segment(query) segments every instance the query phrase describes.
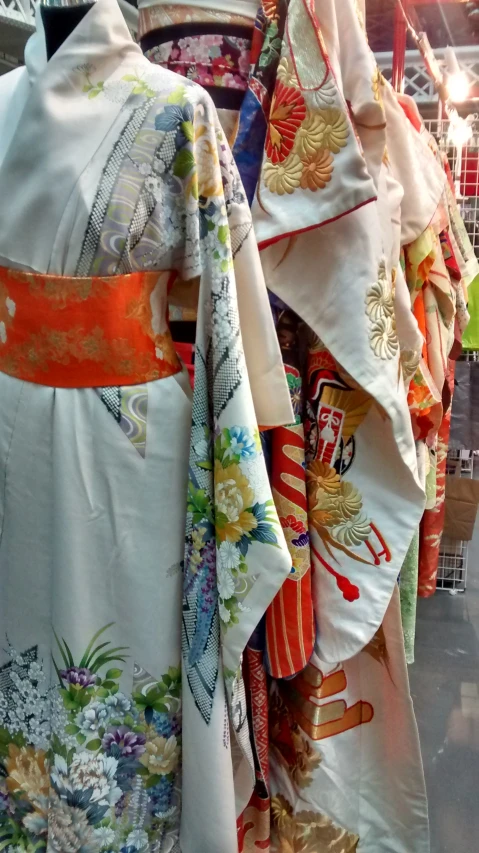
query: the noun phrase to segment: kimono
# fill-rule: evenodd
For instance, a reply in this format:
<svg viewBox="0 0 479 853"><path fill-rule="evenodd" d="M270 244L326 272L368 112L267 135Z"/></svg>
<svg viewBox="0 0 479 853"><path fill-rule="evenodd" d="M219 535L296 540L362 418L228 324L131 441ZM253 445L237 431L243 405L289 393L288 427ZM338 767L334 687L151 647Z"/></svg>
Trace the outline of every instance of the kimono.
<svg viewBox="0 0 479 853"><path fill-rule="evenodd" d="M279 52L258 186L251 192L251 150L241 117L234 152L241 170L243 156L246 169L245 187L250 199L267 285L309 328L304 395L306 466L313 600L317 627L314 652L305 669L290 680L272 682L269 712L269 778L258 761L256 795L243 815L243 849L299 850L384 851L429 851L427 807L420 752L405 663L397 578L424 510L424 497L407 399L409 383L420 358L422 341L400 265L402 182L387 158L388 98L398 121L407 125L367 46L361 15L354 2L290 0L283 30L270 37L265 53ZM435 182L417 214L432 217L440 201L444 178L435 174ZM262 3L270 27L280 27L283 4ZM270 826L265 819L265 786L270 796ZM256 98L270 107L263 89L255 83ZM262 755L261 721L257 732L258 760ZM421 142L421 161L433 156ZM251 113L251 129L259 127ZM392 744L390 730L399 731Z"/></svg>
<svg viewBox="0 0 479 853"><path fill-rule="evenodd" d="M250 798L255 775L240 664L246 642L290 570L290 558L272 498L257 427L290 424L293 414L244 192L210 99L199 87L149 63L132 41L115 0L99 0L48 63L40 17L26 51L26 67L0 80L0 474L0 836L2 849L126 853L237 853L236 817ZM200 288L194 395L174 351L166 322L168 290L177 276Z"/></svg>

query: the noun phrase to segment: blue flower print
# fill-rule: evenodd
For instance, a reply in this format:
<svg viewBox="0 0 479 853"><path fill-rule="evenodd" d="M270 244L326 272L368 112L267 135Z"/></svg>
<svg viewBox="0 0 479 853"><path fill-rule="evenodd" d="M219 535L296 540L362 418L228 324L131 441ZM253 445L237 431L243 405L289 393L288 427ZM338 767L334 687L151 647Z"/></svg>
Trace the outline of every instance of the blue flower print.
<svg viewBox="0 0 479 853"><path fill-rule="evenodd" d="M234 426L229 430L230 444L225 453L225 456L235 456L244 459L252 459L256 456L257 452L256 442L254 437L245 427Z"/></svg>

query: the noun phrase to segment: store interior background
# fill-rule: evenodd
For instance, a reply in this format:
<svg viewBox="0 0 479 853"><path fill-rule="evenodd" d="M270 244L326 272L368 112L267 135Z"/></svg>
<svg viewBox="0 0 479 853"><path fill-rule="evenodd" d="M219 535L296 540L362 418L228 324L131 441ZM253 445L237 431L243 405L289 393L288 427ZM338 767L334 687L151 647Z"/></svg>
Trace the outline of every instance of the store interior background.
<svg viewBox="0 0 479 853"><path fill-rule="evenodd" d="M410 667L411 686L420 732L430 804L431 834L431 853L472 853L479 850L479 523L476 522L474 538L467 546L467 577L459 586L466 591L445 588L437 592L433 599L419 599L415 664ZM445 46L451 45L468 83L467 98L457 106L461 116L468 119L472 131L459 190L464 197L462 204L472 241L479 257L479 3L461 0L408 0L409 11L417 28L426 32L437 59L443 64ZM0 75L21 64L26 40L33 31L34 7L32 0L0 0ZM433 84L425 70L422 58L409 37L405 68L405 91L413 96L431 130L442 135L442 145L448 145L447 129L438 122L438 103ZM395 0L366 0L368 37L384 76L392 79ZM134 2L119 0L130 30L135 33L137 14ZM474 471L474 477L479 478L479 456Z"/></svg>

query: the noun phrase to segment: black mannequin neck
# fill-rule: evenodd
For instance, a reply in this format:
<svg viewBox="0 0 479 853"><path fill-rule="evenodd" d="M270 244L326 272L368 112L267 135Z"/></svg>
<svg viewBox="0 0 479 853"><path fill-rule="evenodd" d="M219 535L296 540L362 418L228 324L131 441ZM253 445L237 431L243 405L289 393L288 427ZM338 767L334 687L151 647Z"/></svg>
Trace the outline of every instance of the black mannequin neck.
<svg viewBox="0 0 479 853"><path fill-rule="evenodd" d="M92 7L94 3L86 3L81 5L56 7L57 6L47 6L41 5L41 14L45 32L47 55L48 60L52 57Z"/></svg>

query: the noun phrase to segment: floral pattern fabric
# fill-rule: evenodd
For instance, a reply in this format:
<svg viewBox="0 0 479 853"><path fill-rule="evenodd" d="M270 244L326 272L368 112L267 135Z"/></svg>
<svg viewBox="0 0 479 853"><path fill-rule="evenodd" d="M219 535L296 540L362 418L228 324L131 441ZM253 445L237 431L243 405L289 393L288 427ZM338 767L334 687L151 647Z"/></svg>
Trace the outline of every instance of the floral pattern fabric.
<svg viewBox="0 0 479 853"><path fill-rule="evenodd" d="M187 36L173 41L164 42L145 51L145 56L152 62L168 69L205 87L231 88L246 91L248 85L249 61L251 41L242 37L204 34Z"/></svg>
<svg viewBox="0 0 479 853"><path fill-rule="evenodd" d="M58 679L57 686L49 686L46 671L33 648L21 654L12 647L7 647L10 660L0 671L0 832L4 849L94 853L104 850L128 852L150 849L162 850L176 843L180 812L181 727L181 670L172 666L157 683L136 665L132 694L127 696L120 689L121 666L129 649L113 648L106 626L97 632L76 664L65 640L58 640L53 660Z"/></svg>

